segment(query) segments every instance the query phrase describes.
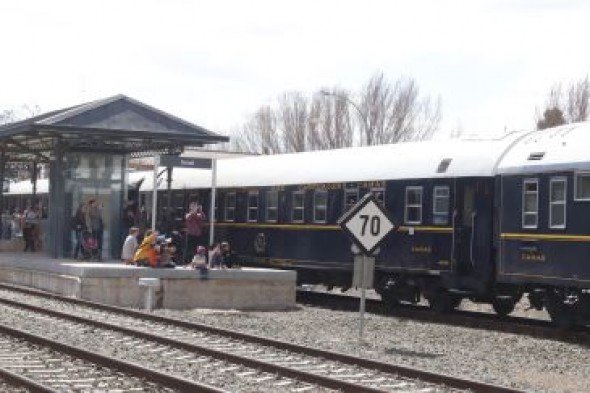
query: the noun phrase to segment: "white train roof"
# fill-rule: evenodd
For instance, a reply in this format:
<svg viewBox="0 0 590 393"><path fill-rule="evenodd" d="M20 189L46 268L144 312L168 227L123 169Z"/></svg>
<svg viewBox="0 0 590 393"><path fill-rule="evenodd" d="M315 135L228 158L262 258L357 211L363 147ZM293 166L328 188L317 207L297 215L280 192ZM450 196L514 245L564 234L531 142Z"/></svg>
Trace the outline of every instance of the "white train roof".
<svg viewBox="0 0 590 393"><path fill-rule="evenodd" d="M259 156L218 160L217 186L223 188L347 182L400 179L492 176L496 174L525 173L556 170L590 170L590 121L540 131L511 133L499 139L479 139L413 142L312 152ZM172 189L211 188L211 171L198 169L174 168ZM140 191L152 190L153 171L139 171L129 173L129 183L136 183L143 178ZM33 186L29 180L10 184L8 195L30 194ZM37 193L48 193L48 179L40 179L37 183ZM166 177L164 172L158 179L158 189L165 190L167 186ZM437 170L443 160L450 160L447 170L441 172Z"/></svg>
<svg viewBox="0 0 590 393"><path fill-rule="evenodd" d="M566 125L530 133L519 140L512 148L508 150L498 166L497 174L523 173L530 173L542 171L583 170L590 170L590 122L585 122Z"/></svg>
<svg viewBox="0 0 590 393"><path fill-rule="evenodd" d="M393 179L493 176L498 161L502 155L524 133L511 133L499 139L481 139L413 142L385 145L288 154L259 156L218 161L218 175L217 186L222 187L241 187L371 181ZM209 188L211 185L211 171L179 168L174 168L172 189ZM153 182L150 174L139 189L151 191ZM443 160L451 160L445 171L437 171ZM166 183L164 174L158 184L160 190L166 189Z"/></svg>

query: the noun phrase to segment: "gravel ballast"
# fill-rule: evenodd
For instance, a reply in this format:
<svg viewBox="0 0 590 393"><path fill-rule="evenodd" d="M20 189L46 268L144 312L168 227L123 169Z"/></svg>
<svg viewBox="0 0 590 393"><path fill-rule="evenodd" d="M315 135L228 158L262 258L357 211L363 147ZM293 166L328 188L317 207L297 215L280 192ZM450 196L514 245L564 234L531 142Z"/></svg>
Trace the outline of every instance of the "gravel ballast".
<svg viewBox="0 0 590 393"><path fill-rule="evenodd" d="M315 307L299 306L296 310L281 312L249 312L201 310L182 311L156 310L157 314L193 321L311 346L352 354L360 353L364 357L399 364L418 367L429 370L528 390L552 392L590 392L590 354L587 347L513 334L419 322L401 318L366 314L363 345L358 352L359 314L355 312L334 311Z"/></svg>
<svg viewBox="0 0 590 393"><path fill-rule="evenodd" d="M323 308L299 305L295 310L279 312L244 312L195 309L186 311L154 310L156 314L225 328L355 355L359 353L365 357L397 364L417 367L432 371L533 391L556 392L590 392L590 354L585 346L507 333L415 321L398 317L366 313L363 346L358 349L359 312L336 311ZM56 334L66 341L78 341L92 348L91 335L77 337L77 331L53 331L47 327L40 329L50 336ZM50 300L29 297L12 293L4 293L7 298L27 298L28 302L49 306ZM467 303L462 308L477 308L481 306ZM124 353L117 354L134 357L131 353L120 348ZM97 348L106 346L104 342L96 342ZM69 304L67 308L78 308Z"/></svg>

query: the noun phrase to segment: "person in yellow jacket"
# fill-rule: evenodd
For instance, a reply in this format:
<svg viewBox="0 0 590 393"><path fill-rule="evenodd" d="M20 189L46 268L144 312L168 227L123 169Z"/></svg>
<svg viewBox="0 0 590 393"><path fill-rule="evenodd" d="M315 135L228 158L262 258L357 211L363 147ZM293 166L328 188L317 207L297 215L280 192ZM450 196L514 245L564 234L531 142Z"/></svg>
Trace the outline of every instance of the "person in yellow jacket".
<svg viewBox="0 0 590 393"><path fill-rule="evenodd" d="M138 266L142 266L157 267L158 263L158 255L156 243L157 233L148 230L142 242L138 248L133 258L133 263Z"/></svg>

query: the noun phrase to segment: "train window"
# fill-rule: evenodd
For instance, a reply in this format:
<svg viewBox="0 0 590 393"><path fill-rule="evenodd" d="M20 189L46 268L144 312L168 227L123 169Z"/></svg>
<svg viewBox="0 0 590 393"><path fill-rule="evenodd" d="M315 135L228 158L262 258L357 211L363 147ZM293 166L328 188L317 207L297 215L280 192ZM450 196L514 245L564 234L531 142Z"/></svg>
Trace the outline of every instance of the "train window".
<svg viewBox="0 0 590 393"><path fill-rule="evenodd" d="M566 179L562 177L557 178L552 178L550 181L550 199L549 214L550 228L562 229L565 228L566 222Z"/></svg>
<svg viewBox="0 0 590 393"><path fill-rule="evenodd" d="M259 200L259 196L258 191L252 191L248 192L248 213L247 218L248 222L257 222L258 220Z"/></svg>
<svg viewBox="0 0 590 393"><path fill-rule="evenodd" d="M316 190L314 193L314 223L325 223L327 220L327 214L328 192L325 190Z"/></svg>
<svg viewBox="0 0 590 393"><path fill-rule="evenodd" d="M590 201L590 172L580 172L575 174L575 184L574 182L575 189L575 193L574 193L576 201Z"/></svg>
<svg viewBox="0 0 590 393"><path fill-rule="evenodd" d="M344 212L348 211L349 210L358 202L359 198L359 192L358 188L354 187L356 188L346 188L344 192Z"/></svg>
<svg viewBox="0 0 590 393"><path fill-rule="evenodd" d="M225 221L232 221L232 223L235 219L236 197L236 196L235 192L230 192L226 194L225 195Z"/></svg>
<svg viewBox="0 0 590 393"><path fill-rule="evenodd" d="M294 191L292 194L292 211L291 218L292 222L300 223L304 222L304 191Z"/></svg>
<svg viewBox="0 0 590 393"><path fill-rule="evenodd" d="M372 188L370 191L378 202L383 206L384 206L385 196L385 189L383 188Z"/></svg>
<svg viewBox="0 0 590 393"><path fill-rule="evenodd" d="M410 186L406 188L405 215L405 223L410 224L420 224L422 221L422 194L423 190L421 186Z"/></svg>
<svg viewBox="0 0 590 393"><path fill-rule="evenodd" d="M538 228L538 179L526 179L523 183L523 199L522 206L523 204L522 215L522 224L523 228Z"/></svg>
<svg viewBox="0 0 590 393"><path fill-rule="evenodd" d="M435 186L433 192L433 223L436 225L444 225L448 224L448 217L450 202L450 192L448 186Z"/></svg>
<svg viewBox="0 0 590 393"><path fill-rule="evenodd" d="M266 222L277 222L278 216L278 191L267 191L266 196Z"/></svg>

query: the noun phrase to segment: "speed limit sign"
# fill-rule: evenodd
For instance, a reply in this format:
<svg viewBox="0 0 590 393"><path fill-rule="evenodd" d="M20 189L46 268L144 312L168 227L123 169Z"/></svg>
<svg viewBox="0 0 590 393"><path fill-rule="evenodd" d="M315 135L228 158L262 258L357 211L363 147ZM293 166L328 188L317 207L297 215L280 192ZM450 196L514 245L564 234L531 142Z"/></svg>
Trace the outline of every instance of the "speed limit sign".
<svg viewBox="0 0 590 393"><path fill-rule="evenodd" d="M371 255L375 250L383 238L395 227L379 203L371 193L368 193L355 205L340 218L338 222L340 226L349 236L358 247L367 255Z"/></svg>

